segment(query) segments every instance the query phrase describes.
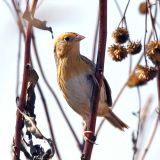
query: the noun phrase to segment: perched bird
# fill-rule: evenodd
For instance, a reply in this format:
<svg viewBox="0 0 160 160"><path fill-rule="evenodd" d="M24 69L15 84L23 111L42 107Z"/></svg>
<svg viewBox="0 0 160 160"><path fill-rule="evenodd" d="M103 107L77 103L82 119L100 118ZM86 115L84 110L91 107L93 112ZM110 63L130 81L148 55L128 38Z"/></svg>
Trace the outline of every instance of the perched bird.
<svg viewBox="0 0 160 160"><path fill-rule="evenodd" d="M92 93L93 85L94 81L90 78L94 78L95 74L95 64L87 58L84 56L80 54L80 41L84 39L85 37L76 33L70 32L66 32L60 35L59 35L55 41L54 48L54 54L57 67L57 77L58 83L63 94L63 95L71 108L80 115L81 115L84 121L87 122L89 116L90 108L90 101ZM112 112L111 108L112 104L112 100L110 87L108 83L104 77L103 79L102 86L100 92L100 98L98 107L97 116L105 117L113 126L120 129L120 130L124 130L124 128L128 128L128 126L123 122Z"/></svg>

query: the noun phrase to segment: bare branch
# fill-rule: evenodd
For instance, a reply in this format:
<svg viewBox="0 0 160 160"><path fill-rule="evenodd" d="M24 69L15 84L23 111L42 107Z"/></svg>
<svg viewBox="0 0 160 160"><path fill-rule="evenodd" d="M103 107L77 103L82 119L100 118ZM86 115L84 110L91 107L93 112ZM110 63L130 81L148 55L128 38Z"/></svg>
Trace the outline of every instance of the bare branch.
<svg viewBox="0 0 160 160"><path fill-rule="evenodd" d="M100 93L101 85L102 85L103 71L104 67L105 51L106 46L107 28L107 1L105 0L100 0L99 3L99 35L98 54L96 67L95 76L97 80L98 84L99 85L94 84L90 105L91 111L89 115L89 121L87 125L87 130L88 130L94 133L95 131L96 120L98 105ZM93 147L93 143L88 142L90 141L85 141L85 143L83 153L81 159L84 160L90 160L92 152ZM87 138L90 139L94 139L94 135L90 134L89 134Z"/></svg>

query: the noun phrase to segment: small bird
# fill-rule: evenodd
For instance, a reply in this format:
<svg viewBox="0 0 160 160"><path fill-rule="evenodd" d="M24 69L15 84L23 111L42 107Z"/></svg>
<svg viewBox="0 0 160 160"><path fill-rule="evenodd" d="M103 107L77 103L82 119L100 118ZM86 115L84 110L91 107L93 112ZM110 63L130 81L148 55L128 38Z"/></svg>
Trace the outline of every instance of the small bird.
<svg viewBox="0 0 160 160"><path fill-rule="evenodd" d="M92 93L94 83L92 78L95 78L95 64L90 60L86 57L80 54L80 41L84 39L85 37L76 33L72 32L65 32L57 37L54 44L54 52L55 60L57 67L57 77L58 83L63 94L63 95L71 108L80 115L81 115L86 124L89 116L90 108L90 101ZM124 128L128 128L128 126L123 122L113 113L111 109L112 103L111 90L109 85L105 78L103 77L102 87L101 88L100 92L100 96L97 114L97 116L105 117L113 126L120 129L120 130L124 130Z"/></svg>

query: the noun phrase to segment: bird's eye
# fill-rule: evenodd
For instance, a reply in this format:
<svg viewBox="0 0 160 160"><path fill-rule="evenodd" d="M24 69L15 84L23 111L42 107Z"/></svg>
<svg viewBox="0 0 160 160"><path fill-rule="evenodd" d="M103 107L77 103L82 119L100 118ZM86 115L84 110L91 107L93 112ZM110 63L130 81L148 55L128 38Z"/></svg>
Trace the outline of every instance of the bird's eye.
<svg viewBox="0 0 160 160"><path fill-rule="evenodd" d="M65 37L64 38L65 41L70 41L71 39L71 37L67 37L69 36Z"/></svg>

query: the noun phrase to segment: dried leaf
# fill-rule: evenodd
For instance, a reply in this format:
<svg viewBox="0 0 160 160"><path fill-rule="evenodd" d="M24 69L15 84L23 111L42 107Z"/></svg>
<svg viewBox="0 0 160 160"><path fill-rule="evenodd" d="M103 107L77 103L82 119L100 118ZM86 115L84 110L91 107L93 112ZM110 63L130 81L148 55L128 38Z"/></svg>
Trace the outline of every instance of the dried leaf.
<svg viewBox="0 0 160 160"><path fill-rule="evenodd" d="M27 130L35 136L36 138L43 139L44 137L38 128L37 129L35 118L34 117L30 117L23 113L23 111L22 113L18 107L18 110L23 116L24 117Z"/></svg>
<svg viewBox="0 0 160 160"><path fill-rule="evenodd" d="M27 10L26 9L23 15L24 20L25 19L33 25L31 26L33 26L40 29L44 30L48 30L52 35L52 39L53 37L53 32L51 27L46 26L47 21L42 21L32 16L32 14Z"/></svg>

